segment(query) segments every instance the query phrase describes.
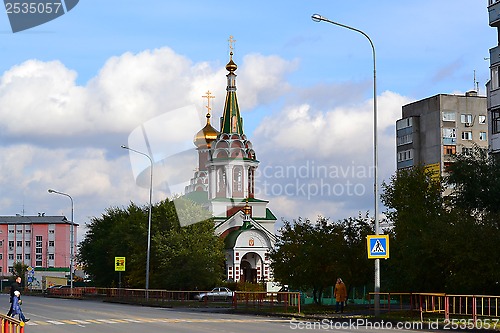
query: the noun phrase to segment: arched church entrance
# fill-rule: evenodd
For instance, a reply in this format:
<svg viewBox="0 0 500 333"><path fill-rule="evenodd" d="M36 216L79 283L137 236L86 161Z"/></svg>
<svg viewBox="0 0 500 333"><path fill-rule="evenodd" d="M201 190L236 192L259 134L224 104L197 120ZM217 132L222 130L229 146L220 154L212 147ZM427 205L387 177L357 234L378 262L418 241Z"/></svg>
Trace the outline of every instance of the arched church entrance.
<svg viewBox="0 0 500 333"><path fill-rule="evenodd" d="M261 265L262 261L260 257L257 253L252 252L246 254L242 257L241 266L240 264L242 274L240 280L245 282L254 283L258 283L258 269L259 265Z"/></svg>

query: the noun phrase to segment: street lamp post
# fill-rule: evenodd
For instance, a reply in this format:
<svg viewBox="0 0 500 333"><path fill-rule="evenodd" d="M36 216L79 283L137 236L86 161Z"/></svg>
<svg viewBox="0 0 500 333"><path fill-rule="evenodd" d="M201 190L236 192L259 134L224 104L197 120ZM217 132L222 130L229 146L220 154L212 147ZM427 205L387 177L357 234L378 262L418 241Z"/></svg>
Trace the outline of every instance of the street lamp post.
<svg viewBox="0 0 500 333"><path fill-rule="evenodd" d="M73 294L73 271L74 249L74 205L73 198L68 194L51 189L47 189L49 193L53 193L61 195L68 197L71 201L71 214L70 235L70 291L71 297Z"/></svg>
<svg viewBox="0 0 500 333"><path fill-rule="evenodd" d="M121 148L129 150L144 156L148 158L150 162L151 166L150 171L150 178L149 201L149 205L148 228L147 252L146 269L146 280L145 284L146 294L146 301L149 297L149 283L150 259L151 237L151 230L152 208L152 203L153 181L153 161L151 157L147 154L136 150L124 145L121 145Z"/></svg>
<svg viewBox="0 0 500 333"><path fill-rule="evenodd" d="M378 162L377 139L377 103L376 80L376 56L374 44L368 35L361 30L336 22L330 20L318 14L312 15L312 20L316 22L324 21L332 24L358 32L367 38L372 48L373 62L373 101L374 135L374 201L375 215L374 219L375 223L375 234L379 235L380 233L378 199L379 194L378 183ZM377 317L380 313L380 259L375 259L375 285L374 289L375 295L374 305L375 309L375 314Z"/></svg>

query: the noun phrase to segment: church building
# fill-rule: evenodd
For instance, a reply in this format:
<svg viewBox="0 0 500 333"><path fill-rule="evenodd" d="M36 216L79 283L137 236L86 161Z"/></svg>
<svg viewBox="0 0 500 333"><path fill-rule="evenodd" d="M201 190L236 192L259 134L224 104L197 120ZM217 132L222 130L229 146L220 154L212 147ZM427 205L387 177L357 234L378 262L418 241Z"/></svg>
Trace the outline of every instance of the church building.
<svg viewBox="0 0 500 333"><path fill-rule="evenodd" d="M270 265L269 252L274 245L275 239L274 231L276 218L268 207L269 202L255 197L255 173L259 163L251 142L243 132L243 119L240 114L236 92L236 74L237 66L233 60L233 54L231 50L229 63L225 66L228 72L225 102L223 113L220 119L220 131L216 130L211 123L210 99L215 97L208 91L204 97L208 100L206 119L206 125L195 135L194 143L198 152L198 167L185 190L185 196L197 202L202 202L211 212L215 221L216 233L225 240L225 250L226 276L229 281L263 282L273 280Z"/></svg>

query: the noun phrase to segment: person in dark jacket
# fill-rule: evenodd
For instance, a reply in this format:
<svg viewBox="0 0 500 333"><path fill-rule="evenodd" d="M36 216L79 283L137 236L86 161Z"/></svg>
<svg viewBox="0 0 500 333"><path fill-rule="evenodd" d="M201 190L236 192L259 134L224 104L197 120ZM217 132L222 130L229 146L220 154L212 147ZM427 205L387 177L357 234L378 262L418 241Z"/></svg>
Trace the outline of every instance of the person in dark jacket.
<svg viewBox="0 0 500 333"><path fill-rule="evenodd" d="M10 290L10 308L7 314L7 316L11 316L13 309L13 300L15 292L16 291L20 292L21 290L21 277L19 276L17 276L15 282L12 283Z"/></svg>

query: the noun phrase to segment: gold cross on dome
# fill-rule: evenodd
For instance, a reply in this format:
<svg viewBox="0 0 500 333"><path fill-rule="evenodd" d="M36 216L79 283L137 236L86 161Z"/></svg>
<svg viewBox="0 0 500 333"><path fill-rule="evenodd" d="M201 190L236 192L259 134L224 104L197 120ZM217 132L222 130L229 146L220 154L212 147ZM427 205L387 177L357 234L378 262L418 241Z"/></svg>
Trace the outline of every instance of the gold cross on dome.
<svg viewBox="0 0 500 333"><path fill-rule="evenodd" d="M232 35L230 35L228 40L229 44L230 51L232 52L234 49L234 44L236 41Z"/></svg>
<svg viewBox="0 0 500 333"><path fill-rule="evenodd" d="M207 91L205 96L202 96L202 98L207 98L207 107L206 105L207 111L207 116L210 116L211 107L210 106L210 99L212 99L216 97L214 96L213 96L211 92L209 90Z"/></svg>

